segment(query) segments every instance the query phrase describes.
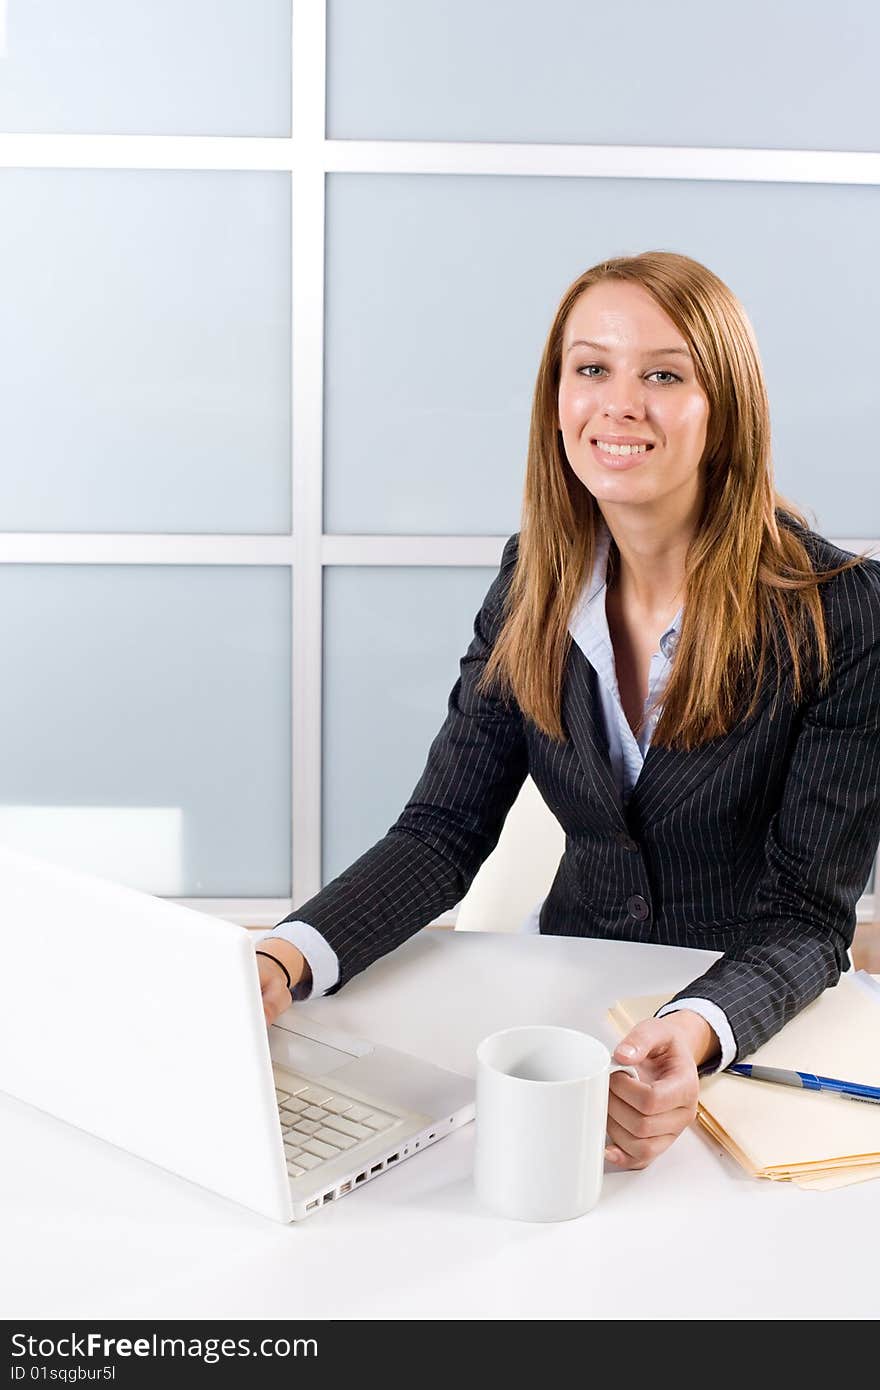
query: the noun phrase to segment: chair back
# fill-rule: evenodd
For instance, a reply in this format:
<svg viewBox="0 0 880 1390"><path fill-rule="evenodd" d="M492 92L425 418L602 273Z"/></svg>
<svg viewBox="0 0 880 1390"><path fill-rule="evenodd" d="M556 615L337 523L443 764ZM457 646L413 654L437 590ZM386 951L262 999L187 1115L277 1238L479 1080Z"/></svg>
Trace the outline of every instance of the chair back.
<svg viewBox="0 0 880 1390"><path fill-rule="evenodd" d="M457 910L456 930L521 931L548 892L564 849L565 835L559 823L547 806L531 777L527 777L519 794L508 814L496 847L482 865Z"/></svg>

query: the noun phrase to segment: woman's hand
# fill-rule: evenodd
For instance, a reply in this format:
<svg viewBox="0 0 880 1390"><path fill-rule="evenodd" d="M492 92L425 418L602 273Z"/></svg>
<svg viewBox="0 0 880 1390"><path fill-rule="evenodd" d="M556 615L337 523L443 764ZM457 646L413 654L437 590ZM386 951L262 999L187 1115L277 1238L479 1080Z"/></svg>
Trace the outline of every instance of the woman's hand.
<svg viewBox="0 0 880 1390"><path fill-rule="evenodd" d="M290 943L280 938L273 937L259 942L257 948L261 954L256 955L264 1014L268 1028L292 1004L291 995L284 972L276 961L281 962L288 971L292 988L302 981L310 981L309 967L302 953Z"/></svg>
<svg viewBox="0 0 880 1390"><path fill-rule="evenodd" d="M616 1169L644 1169L666 1150L696 1118L699 1087L697 1067L719 1049L716 1035L704 1019L688 1010L681 1010L659 1019L645 1020L634 1027L615 1049L614 1061L636 1065L640 1081L622 1071L611 1074L605 1159Z"/></svg>

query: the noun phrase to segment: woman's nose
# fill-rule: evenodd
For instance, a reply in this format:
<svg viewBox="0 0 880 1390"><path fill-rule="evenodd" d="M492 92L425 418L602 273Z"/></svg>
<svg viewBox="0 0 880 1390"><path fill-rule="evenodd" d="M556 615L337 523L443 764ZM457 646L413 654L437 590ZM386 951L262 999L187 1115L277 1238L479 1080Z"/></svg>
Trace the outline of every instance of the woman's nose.
<svg viewBox="0 0 880 1390"><path fill-rule="evenodd" d="M610 418L641 418L645 412L645 399L644 390L640 383L623 380L606 383L606 390L602 402L602 412Z"/></svg>

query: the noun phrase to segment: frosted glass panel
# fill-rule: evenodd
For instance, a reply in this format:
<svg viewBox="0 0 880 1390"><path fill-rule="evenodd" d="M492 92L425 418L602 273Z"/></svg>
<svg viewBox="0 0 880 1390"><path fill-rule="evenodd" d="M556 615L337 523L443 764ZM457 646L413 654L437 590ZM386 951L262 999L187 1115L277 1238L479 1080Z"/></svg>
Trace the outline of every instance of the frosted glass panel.
<svg viewBox="0 0 880 1390"><path fill-rule="evenodd" d="M161 895L203 897L288 897L290 893L290 645L291 615L289 570L276 567L56 566L0 565L0 647L4 654L4 678L0 686L3 776L0 785L0 840Z"/></svg>
<svg viewBox="0 0 880 1390"><path fill-rule="evenodd" d="M690 0L661 5L652 0L620 0L614 5L586 5L580 0L446 0L440 5L414 4L409 0L328 0L328 133L335 138L405 139L861 150L880 149L880 106L876 99L876 56L880 47L880 10L862 0L843 0L831 7L822 0L745 0L728 7Z"/></svg>
<svg viewBox="0 0 880 1390"><path fill-rule="evenodd" d="M768 379L774 428L777 487L816 515L819 528L836 538L880 536L880 498L873 453L865 448L865 415L876 396L879 365L880 280L867 272L880 242L880 187L587 179L339 175L329 178L326 321L325 526L331 532L507 534L518 528L532 391L543 344L559 299L576 274L604 257L660 247L694 256L718 273L741 298L756 328Z"/></svg>
<svg viewBox="0 0 880 1390"><path fill-rule="evenodd" d="M459 674L459 661L473 637L473 620L497 571L483 568L338 567L325 570L323 801L323 876L326 883L385 833L403 808L424 767L431 742L445 718L448 696Z"/></svg>
<svg viewBox="0 0 880 1390"><path fill-rule="evenodd" d="M4 465L0 473L0 531L287 533L290 525L290 195L287 174L7 170L0 171L0 224L4 232L0 264L0 364Z"/></svg>
<svg viewBox="0 0 880 1390"><path fill-rule="evenodd" d="M179 134L288 135L290 130L290 0L90 0L0 0L0 131Z"/></svg>

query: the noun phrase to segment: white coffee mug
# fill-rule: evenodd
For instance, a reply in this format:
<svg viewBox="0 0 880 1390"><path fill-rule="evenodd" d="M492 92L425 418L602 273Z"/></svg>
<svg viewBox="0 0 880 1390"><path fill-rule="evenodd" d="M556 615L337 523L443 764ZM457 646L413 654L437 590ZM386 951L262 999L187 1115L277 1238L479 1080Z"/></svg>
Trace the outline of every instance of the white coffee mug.
<svg viewBox="0 0 880 1390"><path fill-rule="evenodd" d="M610 1053L600 1040L576 1030L557 1026L537 1025L516 1027L493 1034L482 1041L477 1050L476 1121L474 1179L477 1196L491 1211L508 1218L538 1222L568 1220L589 1211L599 1199L603 1175L610 1072L624 1069L638 1079L636 1068L612 1063Z"/></svg>

